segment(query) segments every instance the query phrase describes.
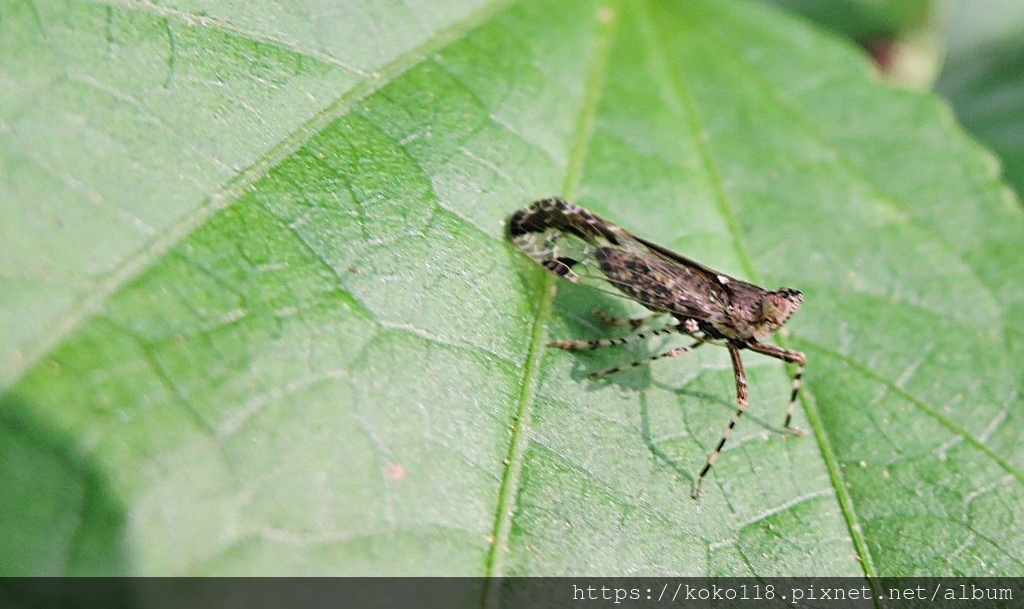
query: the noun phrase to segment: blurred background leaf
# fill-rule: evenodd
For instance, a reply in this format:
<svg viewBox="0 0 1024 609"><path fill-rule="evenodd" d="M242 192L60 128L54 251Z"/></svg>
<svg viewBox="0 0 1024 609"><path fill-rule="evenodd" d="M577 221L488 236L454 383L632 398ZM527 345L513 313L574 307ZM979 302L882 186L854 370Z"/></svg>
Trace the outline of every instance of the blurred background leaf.
<svg viewBox="0 0 1024 609"><path fill-rule="evenodd" d="M970 132L998 155L1003 165L1004 177L1015 189L1018 194L1024 193L1024 80L1021 76L1024 72L1024 7L1021 3L992 0L978 3L952 0L947 10L944 32L948 41L947 59L935 87L936 91L950 101L959 119Z"/></svg>
<svg viewBox="0 0 1024 609"><path fill-rule="evenodd" d="M1024 314L1024 218L990 154L971 141L934 97L880 85L856 49L757 2L456 2L442 3L180 5L7 2L2 21L5 62L2 94L3 222L0 436L0 529L3 574L880 575L1021 574L1021 399ZM548 351L547 338L601 336L590 311L636 312L621 301L555 282L504 241L503 221L515 208L556 192L571 197L626 227L734 275L772 287L791 284L808 295L784 342L810 355L799 440L779 433L789 383L781 364L749 356L752 408L714 469L701 503L688 499L694 478L733 410L732 372L721 349L591 383L585 373L663 346L589 355Z"/></svg>
<svg viewBox="0 0 1024 609"><path fill-rule="evenodd" d="M948 100L959 119L970 132L996 154L1002 163L1004 177L1018 194L1024 191L1024 81L1020 76L1024 71L1024 4L1013 0L925 0L909 2L900 1L850 0L822 3L811 0L766 0L772 4L788 8L852 40L872 53L878 67L889 80L908 86L934 90Z"/></svg>

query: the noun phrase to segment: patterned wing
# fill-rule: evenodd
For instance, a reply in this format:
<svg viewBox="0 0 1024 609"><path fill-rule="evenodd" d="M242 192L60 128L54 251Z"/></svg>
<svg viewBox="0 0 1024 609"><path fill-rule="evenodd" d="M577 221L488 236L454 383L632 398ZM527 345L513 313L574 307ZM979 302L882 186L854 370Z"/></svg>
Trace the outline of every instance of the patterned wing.
<svg viewBox="0 0 1024 609"><path fill-rule="evenodd" d="M528 255L551 272L571 281L614 293L606 287L610 284L618 291L617 295L629 297L650 309L717 325L722 322L730 300L728 284L734 280L662 247L638 238L621 228L585 209L559 198L540 200L514 213L509 222L509 233L513 242Z"/></svg>

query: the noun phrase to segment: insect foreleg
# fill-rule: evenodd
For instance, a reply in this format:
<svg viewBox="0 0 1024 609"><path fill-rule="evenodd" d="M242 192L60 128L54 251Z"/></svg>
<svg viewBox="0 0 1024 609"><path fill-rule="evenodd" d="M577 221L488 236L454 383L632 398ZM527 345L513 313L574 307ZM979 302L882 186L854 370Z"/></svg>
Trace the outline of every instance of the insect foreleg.
<svg viewBox="0 0 1024 609"><path fill-rule="evenodd" d="M792 425L792 417L794 413L797 399L802 382L802 378L806 363L806 355L801 352L758 342L748 343L748 348L756 352L790 363L796 363L798 366L792 382L790 397L787 405L784 428L798 435L802 435L805 431Z"/></svg>

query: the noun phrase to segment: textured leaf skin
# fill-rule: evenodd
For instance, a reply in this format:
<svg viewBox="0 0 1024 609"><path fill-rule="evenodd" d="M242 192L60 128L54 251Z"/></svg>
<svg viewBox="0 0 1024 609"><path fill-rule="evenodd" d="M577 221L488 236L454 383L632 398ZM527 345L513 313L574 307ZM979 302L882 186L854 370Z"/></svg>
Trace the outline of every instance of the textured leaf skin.
<svg viewBox="0 0 1024 609"><path fill-rule="evenodd" d="M988 153L970 140L936 99L879 85L859 52L757 3L709 2L410 3L392 15L374 3L340 3L323 15L349 15L334 22L257 3L249 16L130 5L9 3L0 40L21 52L2 95L2 191L0 473L0 562L5 574L860 575L1023 574L1021 393L1024 355L1024 220ZM590 310L635 313L619 300L549 279L503 238L506 216L533 198L564 195L656 242L758 285L798 287L806 299L781 343L809 354L799 440L779 430L789 383L778 361L748 361L752 405L695 504L687 495L732 408L732 376L724 352L709 351L591 384L585 373L647 353L645 349L585 355L547 350L547 339L606 335Z"/></svg>

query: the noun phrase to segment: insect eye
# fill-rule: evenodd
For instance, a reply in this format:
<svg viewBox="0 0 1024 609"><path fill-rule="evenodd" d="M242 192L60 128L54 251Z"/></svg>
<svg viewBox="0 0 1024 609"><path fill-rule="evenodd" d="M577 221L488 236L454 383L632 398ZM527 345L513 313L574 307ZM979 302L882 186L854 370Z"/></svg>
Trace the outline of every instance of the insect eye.
<svg viewBox="0 0 1024 609"><path fill-rule="evenodd" d="M763 300L761 305L763 317L781 325L802 305L803 300L803 296L801 292L788 288L781 288L773 292L769 293Z"/></svg>
<svg viewBox="0 0 1024 609"><path fill-rule="evenodd" d="M779 296L791 301L793 301L798 304L802 303L803 299L802 291L785 287L781 287L770 294Z"/></svg>

